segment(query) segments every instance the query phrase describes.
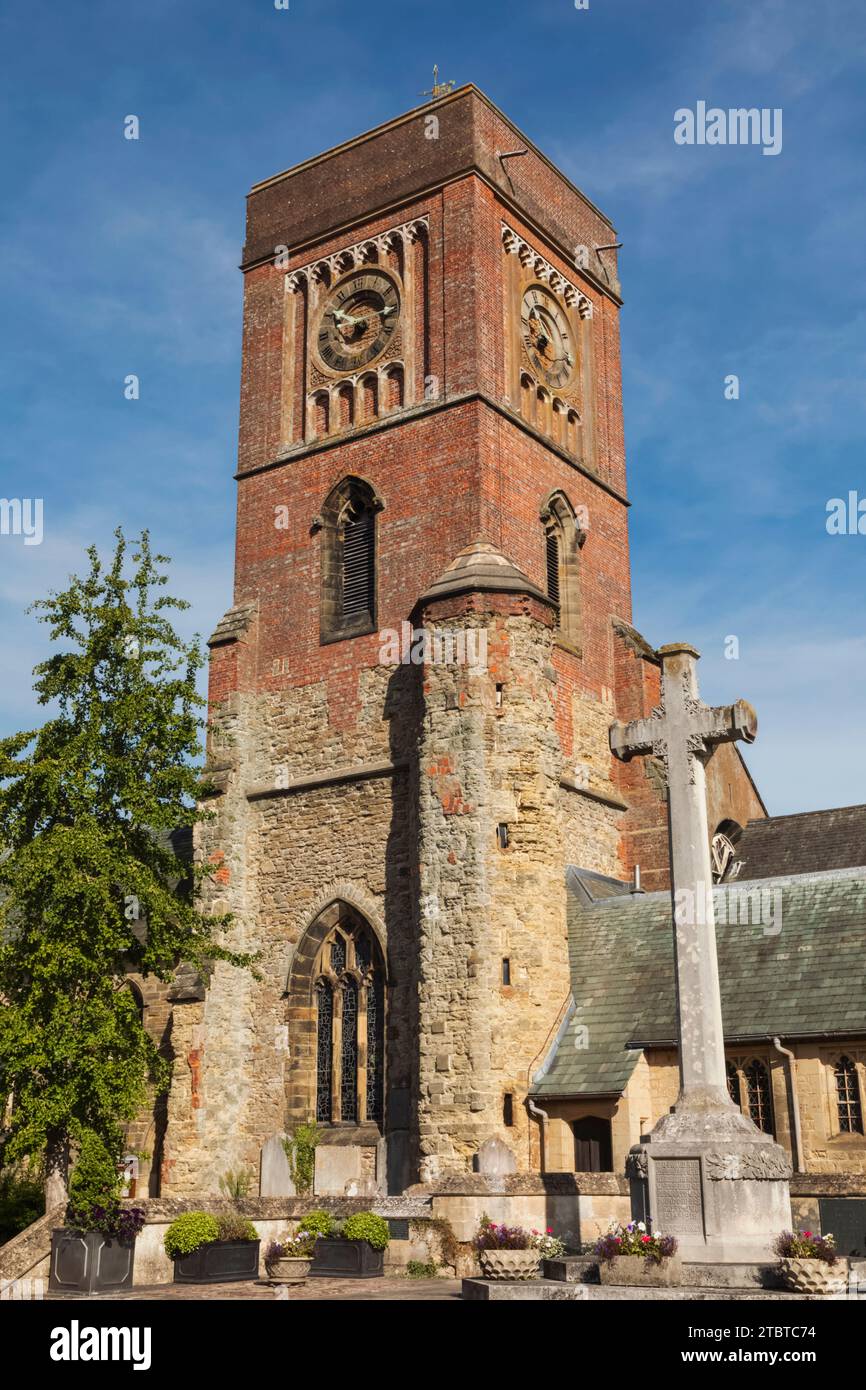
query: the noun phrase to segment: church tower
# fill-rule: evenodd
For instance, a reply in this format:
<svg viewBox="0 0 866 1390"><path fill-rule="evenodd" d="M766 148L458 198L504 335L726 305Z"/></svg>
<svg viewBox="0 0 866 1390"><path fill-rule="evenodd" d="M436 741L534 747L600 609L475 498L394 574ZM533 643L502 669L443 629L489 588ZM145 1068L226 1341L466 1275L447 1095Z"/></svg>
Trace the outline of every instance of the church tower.
<svg viewBox="0 0 866 1390"><path fill-rule="evenodd" d="M233 945L258 953L257 975L217 965L204 993L174 1011L175 1076L169 1106L163 1188L168 1195L213 1190L226 1168L256 1167L263 1143L305 1121L318 1120L317 1191L400 1190L412 1182L467 1169L485 1139L502 1139L523 1171L538 1166L538 1132L526 1105L530 1081L561 1027L569 996L564 873L568 863L622 878L625 804L607 742L625 663L643 658L632 642L618 327L617 235L608 220L474 86L466 86L252 188L248 201L234 604L210 639L209 823L199 830L197 852L216 866L209 904L234 914Z"/></svg>

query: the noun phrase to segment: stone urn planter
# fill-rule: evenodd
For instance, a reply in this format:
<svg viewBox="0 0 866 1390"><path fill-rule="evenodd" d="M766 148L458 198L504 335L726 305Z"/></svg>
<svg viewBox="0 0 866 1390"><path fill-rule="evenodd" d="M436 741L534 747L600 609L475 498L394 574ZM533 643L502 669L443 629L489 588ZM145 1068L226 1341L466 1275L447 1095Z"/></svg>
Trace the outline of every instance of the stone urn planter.
<svg viewBox="0 0 866 1390"><path fill-rule="evenodd" d="M600 1282L604 1285L647 1287L669 1287L679 1285L682 1281L682 1267L680 1258L676 1255L663 1259L659 1262L650 1261L639 1255L624 1255L610 1261L600 1260L599 1265Z"/></svg>
<svg viewBox="0 0 866 1390"><path fill-rule="evenodd" d="M304 1283L310 1272L312 1257L283 1256L266 1260L266 1269L269 1280L273 1283L282 1284L299 1284Z"/></svg>
<svg viewBox="0 0 866 1390"><path fill-rule="evenodd" d="M832 1265L821 1259L805 1257L788 1257L781 1260L781 1271L784 1284L789 1291L813 1295L826 1295L842 1293L847 1289L847 1271L846 1262L841 1260Z"/></svg>
<svg viewBox="0 0 866 1390"><path fill-rule="evenodd" d="M489 1249L478 1252L478 1257L482 1275L485 1279L501 1281L525 1281L539 1277L540 1255L536 1249Z"/></svg>

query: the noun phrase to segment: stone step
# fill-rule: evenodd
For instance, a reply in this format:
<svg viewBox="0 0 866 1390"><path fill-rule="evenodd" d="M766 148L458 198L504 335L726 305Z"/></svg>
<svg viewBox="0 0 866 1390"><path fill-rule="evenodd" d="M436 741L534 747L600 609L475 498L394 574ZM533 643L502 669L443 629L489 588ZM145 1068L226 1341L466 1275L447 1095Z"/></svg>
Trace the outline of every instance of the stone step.
<svg viewBox="0 0 866 1390"><path fill-rule="evenodd" d="M828 1301L825 1295L802 1295L774 1289L748 1288L707 1288L695 1287L657 1288L622 1286L603 1286L545 1279L518 1282L475 1279L463 1279L461 1297L468 1301L631 1301L635 1300L684 1301Z"/></svg>
<svg viewBox="0 0 866 1390"><path fill-rule="evenodd" d="M694 1288L722 1289L729 1288L747 1289L752 1288L763 1289L782 1288L782 1282L778 1263L708 1263L684 1262L682 1268L682 1287ZM599 1284L598 1259L592 1255L567 1255L542 1262L542 1273L546 1280L582 1284Z"/></svg>

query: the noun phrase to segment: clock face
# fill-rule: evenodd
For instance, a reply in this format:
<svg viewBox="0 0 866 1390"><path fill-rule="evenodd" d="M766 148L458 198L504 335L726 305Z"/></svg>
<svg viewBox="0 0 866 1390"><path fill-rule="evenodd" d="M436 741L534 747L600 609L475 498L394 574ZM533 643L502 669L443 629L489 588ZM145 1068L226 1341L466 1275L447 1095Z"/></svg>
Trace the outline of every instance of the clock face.
<svg viewBox="0 0 866 1390"><path fill-rule="evenodd" d="M524 294L521 312L521 327L524 344L531 363L539 378L551 387L562 388L572 377L576 364L576 352L568 317L556 297L542 286L532 286Z"/></svg>
<svg viewBox="0 0 866 1390"><path fill-rule="evenodd" d="M317 349L321 364L332 373L350 373L378 358L390 342L398 323L400 312L400 299L398 289L391 277L377 269L351 274L335 286L326 300L318 326Z"/></svg>

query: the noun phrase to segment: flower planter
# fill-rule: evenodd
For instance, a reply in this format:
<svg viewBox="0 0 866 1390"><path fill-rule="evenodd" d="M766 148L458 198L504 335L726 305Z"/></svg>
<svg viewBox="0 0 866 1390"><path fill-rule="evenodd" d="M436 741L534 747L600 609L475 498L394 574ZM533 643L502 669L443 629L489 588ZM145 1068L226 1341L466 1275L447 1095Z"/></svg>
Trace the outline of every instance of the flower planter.
<svg viewBox="0 0 866 1390"><path fill-rule="evenodd" d="M234 1240L230 1241L217 1241L205 1244L189 1254L175 1257L174 1266L174 1283L222 1283L254 1280L258 1278L260 1241Z"/></svg>
<svg viewBox="0 0 866 1390"><path fill-rule="evenodd" d="M541 1254L535 1249L520 1250L512 1249L490 1249L479 1251L478 1257L483 1277L488 1280L507 1281L523 1281L538 1278Z"/></svg>
<svg viewBox="0 0 866 1390"><path fill-rule="evenodd" d="M837 1294L845 1291L847 1284L847 1269L845 1261L840 1260L831 1266L824 1260L807 1257L788 1257L781 1260L781 1271L784 1284L788 1290L799 1293L817 1295Z"/></svg>
<svg viewBox="0 0 866 1390"><path fill-rule="evenodd" d="M366 1240L356 1240L321 1237L317 1240L315 1253L310 1270L310 1277L352 1277L359 1278L382 1277L384 1251L373 1249Z"/></svg>
<svg viewBox="0 0 866 1390"><path fill-rule="evenodd" d="M87 1293L114 1291L132 1287L135 1247L135 1241L121 1241L98 1232L80 1233L60 1227L52 1232L51 1256L49 1288L53 1290Z"/></svg>
<svg viewBox="0 0 866 1390"><path fill-rule="evenodd" d="M281 1284L290 1284L303 1283L309 1275L312 1261L311 1257L284 1256L266 1262L267 1275L271 1282Z"/></svg>
<svg viewBox="0 0 866 1390"><path fill-rule="evenodd" d="M599 1275L601 1284L609 1285L645 1287L668 1287L681 1284L682 1278L681 1259L676 1255L663 1259L658 1263L650 1261L639 1255L619 1256L611 1261L599 1260Z"/></svg>

